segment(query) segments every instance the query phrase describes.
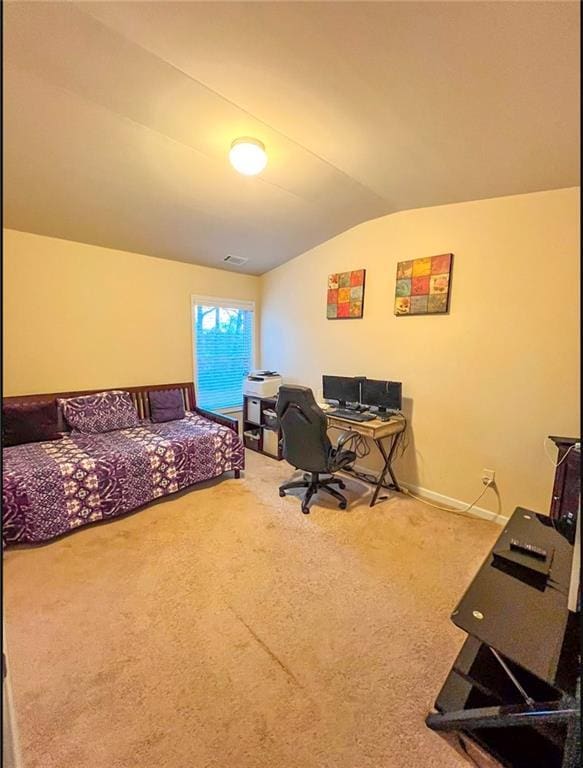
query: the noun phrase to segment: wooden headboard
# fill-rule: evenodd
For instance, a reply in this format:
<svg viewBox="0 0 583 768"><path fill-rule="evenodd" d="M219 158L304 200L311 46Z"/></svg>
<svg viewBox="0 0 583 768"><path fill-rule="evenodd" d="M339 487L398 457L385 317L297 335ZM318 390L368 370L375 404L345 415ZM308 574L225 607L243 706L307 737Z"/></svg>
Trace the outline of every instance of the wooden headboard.
<svg viewBox="0 0 583 768"><path fill-rule="evenodd" d="M182 383L128 387L101 388L92 390L13 396L3 398L3 404L15 404L29 402L44 403L54 401L58 399L98 393L98 392L123 390L130 393L135 404L140 418L149 418L150 412L148 393L157 390L181 390L185 410L190 411L196 410L196 400L193 382ZM59 430L64 431L70 431L59 407Z"/></svg>

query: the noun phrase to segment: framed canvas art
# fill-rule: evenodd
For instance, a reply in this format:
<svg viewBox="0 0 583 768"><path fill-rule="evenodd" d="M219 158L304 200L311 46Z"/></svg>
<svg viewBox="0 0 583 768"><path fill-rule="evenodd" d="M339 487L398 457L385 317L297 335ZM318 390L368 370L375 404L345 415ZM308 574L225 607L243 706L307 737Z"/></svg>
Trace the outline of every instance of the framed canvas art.
<svg viewBox="0 0 583 768"><path fill-rule="evenodd" d="M327 319L354 319L363 317L365 280L365 269L332 274L328 276L327 299Z"/></svg>
<svg viewBox="0 0 583 768"><path fill-rule="evenodd" d="M448 313L449 305L453 254L449 253L399 262L397 266L394 313L399 316L404 315L435 314Z"/></svg>

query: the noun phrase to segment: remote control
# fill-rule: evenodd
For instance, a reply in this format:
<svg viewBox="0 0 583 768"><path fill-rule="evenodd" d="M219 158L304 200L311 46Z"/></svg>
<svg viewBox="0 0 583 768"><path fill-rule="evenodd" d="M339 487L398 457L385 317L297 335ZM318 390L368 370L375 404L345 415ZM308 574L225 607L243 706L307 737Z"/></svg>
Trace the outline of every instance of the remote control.
<svg viewBox="0 0 583 768"><path fill-rule="evenodd" d="M523 553L541 560L546 560L547 552L545 549L514 539L510 539L510 549L523 552Z"/></svg>

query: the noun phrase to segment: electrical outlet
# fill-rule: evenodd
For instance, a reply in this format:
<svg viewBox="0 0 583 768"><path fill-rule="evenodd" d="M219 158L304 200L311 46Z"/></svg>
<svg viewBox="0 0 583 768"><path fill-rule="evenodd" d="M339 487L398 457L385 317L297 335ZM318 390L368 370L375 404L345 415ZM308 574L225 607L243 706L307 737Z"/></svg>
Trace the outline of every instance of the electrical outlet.
<svg viewBox="0 0 583 768"><path fill-rule="evenodd" d="M493 485L495 482L495 471L491 469L482 469L482 483L485 485Z"/></svg>

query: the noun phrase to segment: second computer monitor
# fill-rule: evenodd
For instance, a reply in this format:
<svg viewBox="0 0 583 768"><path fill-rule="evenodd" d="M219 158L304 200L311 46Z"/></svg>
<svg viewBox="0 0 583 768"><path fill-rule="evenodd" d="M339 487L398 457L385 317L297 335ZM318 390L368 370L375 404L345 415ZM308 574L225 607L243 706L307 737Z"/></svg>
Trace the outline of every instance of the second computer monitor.
<svg viewBox="0 0 583 768"><path fill-rule="evenodd" d="M366 379L362 383L362 403L371 406L377 406L381 412L386 410L397 411L401 410L402 404L402 387L401 382L396 382Z"/></svg>
<svg viewBox="0 0 583 768"><path fill-rule="evenodd" d="M327 400L337 400L341 406L345 406L348 402L357 403L360 399L360 378L323 375L323 397Z"/></svg>

